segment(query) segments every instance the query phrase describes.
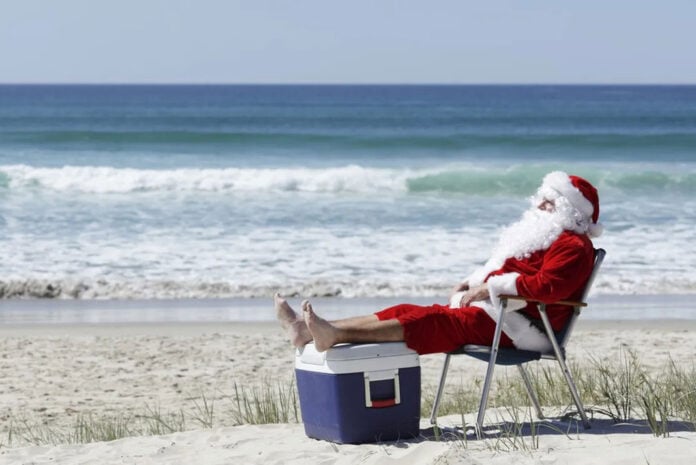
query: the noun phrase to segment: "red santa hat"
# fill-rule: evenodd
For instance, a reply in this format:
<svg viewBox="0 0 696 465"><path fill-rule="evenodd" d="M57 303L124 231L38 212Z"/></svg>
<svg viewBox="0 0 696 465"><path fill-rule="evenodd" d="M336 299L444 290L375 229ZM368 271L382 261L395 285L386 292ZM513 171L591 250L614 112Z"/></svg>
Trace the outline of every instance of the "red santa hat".
<svg viewBox="0 0 696 465"><path fill-rule="evenodd" d="M551 189L569 201L571 205L587 219L589 224L587 234L591 237L597 237L601 235L603 231L603 226L598 222L599 212L599 199L597 190L590 182L578 176L570 175L560 171L556 171L546 175L542 184L542 188L547 188Z"/></svg>

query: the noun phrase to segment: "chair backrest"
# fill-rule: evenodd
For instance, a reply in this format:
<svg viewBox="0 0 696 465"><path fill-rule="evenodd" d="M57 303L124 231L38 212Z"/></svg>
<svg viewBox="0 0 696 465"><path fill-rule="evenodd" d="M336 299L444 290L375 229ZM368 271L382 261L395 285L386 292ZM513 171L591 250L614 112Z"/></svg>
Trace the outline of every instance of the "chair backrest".
<svg viewBox="0 0 696 465"><path fill-rule="evenodd" d="M583 292L581 301L585 302L591 288L605 257L606 253L604 249L598 248L600 249L595 249L593 269L588 279ZM581 311L582 307L574 307L572 316L566 325L556 336L559 343L560 347L565 347L567 341L574 328L577 318Z"/></svg>

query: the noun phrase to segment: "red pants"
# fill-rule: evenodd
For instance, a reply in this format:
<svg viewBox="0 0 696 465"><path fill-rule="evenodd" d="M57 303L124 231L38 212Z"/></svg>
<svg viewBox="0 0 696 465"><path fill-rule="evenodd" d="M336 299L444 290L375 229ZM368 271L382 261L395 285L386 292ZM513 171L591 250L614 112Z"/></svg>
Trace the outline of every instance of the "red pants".
<svg viewBox="0 0 696 465"><path fill-rule="evenodd" d="M484 310L478 307L467 307L456 309L451 309L447 306L435 304L431 306L421 306L409 304L401 304L383 310L375 314L379 320L397 319L404 328L404 339L407 346L422 355L433 353L448 352L466 344L485 345L492 345L495 329L495 323ZM511 340L503 333L499 347L514 347Z"/></svg>

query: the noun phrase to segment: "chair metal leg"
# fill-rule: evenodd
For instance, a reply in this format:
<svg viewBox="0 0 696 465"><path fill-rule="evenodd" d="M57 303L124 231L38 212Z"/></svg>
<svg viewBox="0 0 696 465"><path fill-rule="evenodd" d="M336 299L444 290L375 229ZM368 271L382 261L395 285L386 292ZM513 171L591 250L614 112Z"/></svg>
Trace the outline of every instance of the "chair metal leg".
<svg viewBox="0 0 696 465"><path fill-rule="evenodd" d="M451 355L446 353L445 359L441 373L439 385L433 405L430 418L430 422L433 426L437 424L437 415L440 403L444 388L449 366Z"/></svg>
<svg viewBox="0 0 696 465"><path fill-rule="evenodd" d="M493 341L491 348L491 353L485 379L476 422L476 433L478 438L481 438L483 429L483 424L487 402L492 381L495 365L497 358L502 331L502 327L508 300L501 300L501 305Z"/></svg>
<svg viewBox="0 0 696 465"><path fill-rule="evenodd" d="M582 420L583 426L587 429L592 428L586 414L581 400L572 376L569 370L565 361L562 357L558 357L558 361L566 379L569 388L572 396Z"/></svg>
<svg viewBox="0 0 696 465"><path fill-rule="evenodd" d="M554 350L555 356L564 375L572 397L580 415L585 428L589 429L591 426L586 414L571 373L566 364L565 358L555 337L544 305L540 305L540 314L548 336Z"/></svg>
<svg viewBox="0 0 696 465"><path fill-rule="evenodd" d="M517 366L523 380L529 396L535 408L537 416L540 420L545 418L539 402L535 392L532 385L531 380L524 366L521 364Z"/></svg>

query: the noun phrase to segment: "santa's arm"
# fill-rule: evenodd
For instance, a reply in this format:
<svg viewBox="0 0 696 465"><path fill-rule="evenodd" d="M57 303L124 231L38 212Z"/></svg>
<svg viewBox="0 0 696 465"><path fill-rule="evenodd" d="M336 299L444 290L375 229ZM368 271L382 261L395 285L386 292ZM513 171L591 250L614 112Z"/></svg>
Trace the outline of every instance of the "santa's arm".
<svg viewBox="0 0 696 465"><path fill-rule="evenodd" d="M591 273L592 265L592 249L586 247L579 237L574 237L570 240L564 241L558 241L552 245L545 257L542 267L537 273L526 276L522 275L517 280L518 295L538 300L542 302L549 303L568 298L585 282Z"/></svg>
<svg viewBox="0 0 696 465"><path fill-rule="evenodd" d="M585 282L591 271L592 261L588 254L587 248L579 237L573 237L568 240L560 240L553 244L545 254L542 266L537 273L526 275L515 273L507 273L491 277L488 281L490 293L496 295L510 294L549 303L568 298L579 286L579 281Z"/></svg>

